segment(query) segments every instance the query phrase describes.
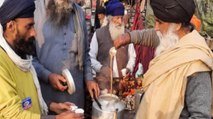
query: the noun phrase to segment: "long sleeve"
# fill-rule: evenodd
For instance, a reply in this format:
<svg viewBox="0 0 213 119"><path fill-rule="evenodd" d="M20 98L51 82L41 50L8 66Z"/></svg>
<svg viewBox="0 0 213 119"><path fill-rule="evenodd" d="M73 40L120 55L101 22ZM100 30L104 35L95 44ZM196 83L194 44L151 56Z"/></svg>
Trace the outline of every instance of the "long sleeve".
<svg viewBox="0 0 213 119"><path fill-rule="evenodd" d="M90 58L91 60L89 53L90 49L89 45L91 45L89 43L87 31L86 25L86 21L84 19L83 23L84 37L85 47L84 62L84 78L86 81L89 80L93 80L91 66L91 61Z"/></svg>
<svg viewBox="0 0 213 119"><path fill-rule="evenodd" d="M212 95L211 88L211 77L209 72L199 72L201 73L196 73L189 77L188 79L185 96L185 105L180 117L180 119L211 119L211 99Z"/></svg>
<svg viewBox="0 0 213 119"><path fill-rule="evenodd" d="M40 115L35 113L33 113L29 111L23 110L20 103L21 103L21 98L17 95L17 91L11 85L15 86L14 85L16 84L12 82L8 82L8 77L1 73L0 78L1 89L0 92L1 96L0 101L1 102L0 107L0 118L3 117L5 119L36 119L40 119Z"/></svg>
<svg viewBox="0 0 213 119"><path fill-rule="evenodd" d="M0 63L0 88L1 86L0 92L1 96L0 97L0 118L7 119L40 119L40 114L36 113L34 113L31 111L27 110L23 110L22 106L21 105L22 100L19 94L21 90L22 91L23 94L21 95L25 95L24 90L25 89L19 90L18 91L17 81L11 78L16 78L13 76L17 76L18 75L10 75L15 71L11 71L7 68L4 67L7 65L3 65L1 61ZM22 74L18 76L22 77L23 77L23 83L23 87L27 86L26 85L26 82L28 83L28 81L25 81L24 83L24 80L32 80L27 78L22 76L24 75ZM30 87L29 90L30 92L32 86L29 84L27 85ZM33 100L32 99L32 103L36 105L35 101ZM3 62L6 64L8 64L8 62ZM12 67L8 65L7 67ZM12 73L7 73L10 72ZM26 72L25 75L26 76Z"/></svg>
<svg viewBox="0 0 213 119"><path fill-rule="evenodd" d="M41 115L41 119L56 119L56 116L54 115Z"/></svg>
<svg viewBox="0 0 213 119"><path fill-rule="evenodd" d="M134 46L133 44L129 44L128 49L128 58L129 58L126 68L130 69L131 73L132 72L135 65L136 55L135 51Z"/></svg>
<svg viewBox="0 0 213 119"><path fill-rule="evenodd" d="M95 32L92 38L90 45L90 53L89 53L91 58L92 68L95 72L99 72L102 66L102 65L98 60L97 62L96 56L97 58L98 48L98 44L96 34L96 32Z"/></svg>
<svg viewBox="0 0 213 119"><path fill-rule="evenodd" d="M39 78L45 82L48 82L48 77L51 72L48 70L41 64L40 63L37 57L34 57L33 61L33 65Z"/></svg>
<svg viewBox="0 0 213 119"><path fill-rule="evenodd" d="M34 11L35 16L38 16L36 17L34 17L35 24L34 26L36 30L37 34L36 37L36 41L40 40L43 41L44 41L44 38L43 33L41 29L46 20L46 9L45 9L47 5L48 1L42 1L36 0L35 2L36 8L35 13ZM37 73L38 77L45 82L48 82L48 77L51 72L48 70L40 63L39 58L35 57L33 60L33 64ZM38 46L36 46L37 48L37 52L41 52L38 50ZM41 45L40 43L39 45Z"/></svg>
<svg viewBox="0 0 213 119"><path fill-rule="evenodd" d="M156 31L153 29L145 29L141 30L137 30L130 32L129 32L131 40L132 43L137 44L141 44L145 46L151 47L155 47L154 48L158 46L159 44L159 37L157 35Z"/></svg>

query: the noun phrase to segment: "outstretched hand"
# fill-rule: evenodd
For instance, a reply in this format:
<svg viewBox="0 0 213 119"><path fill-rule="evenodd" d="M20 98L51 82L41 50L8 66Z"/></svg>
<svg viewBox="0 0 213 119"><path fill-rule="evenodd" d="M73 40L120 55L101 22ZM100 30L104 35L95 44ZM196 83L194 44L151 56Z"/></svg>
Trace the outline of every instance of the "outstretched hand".
<svg viewBox="0 0 213 119"><path fill-rule="evenodd" d="M129 44L131 42L129 33L125 33L125 34L120 35L113 41L115 49L116 48L117 49L124 45Z"/></svg>
<svg viewBox="0 0 213 119"><path fill-rule="evenodd" d="M56 115L56 119L84 119L84 114L71 112L72 111L67 111L65 112L64 112L58 115Z"/></svg>
<svg viewBox="0 0 213 119"><path fill-rule="evenodd" d="M50 110L58 114L59 114L66 111L70 111L70 107L73 105L76 105L70 102L58 103L52 102L50 105Z"/></svg>

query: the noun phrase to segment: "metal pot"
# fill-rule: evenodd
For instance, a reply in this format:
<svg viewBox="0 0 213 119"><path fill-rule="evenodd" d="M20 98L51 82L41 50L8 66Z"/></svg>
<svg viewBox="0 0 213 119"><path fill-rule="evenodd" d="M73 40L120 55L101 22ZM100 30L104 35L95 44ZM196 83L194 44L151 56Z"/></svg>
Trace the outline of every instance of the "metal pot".
<svg viewBox="0 0 213 119"><path fill-rule="evenodd" d="M118 97L112 94L104 94L106 95L101 95L98 99L99 103L100 102L102 109L99 108L96 102L93 102L92 107L92 119L123 119L122 116L123 116L123 112L125 108L125 104L124 103L120 101Z"/></svg>
<svg viewBox="0 0 213 119"><path fill-rule="evenodd" d="M143 95L143 92L136 92L134 96L135 96L135 111L137 112L138 109Z"/></svg>

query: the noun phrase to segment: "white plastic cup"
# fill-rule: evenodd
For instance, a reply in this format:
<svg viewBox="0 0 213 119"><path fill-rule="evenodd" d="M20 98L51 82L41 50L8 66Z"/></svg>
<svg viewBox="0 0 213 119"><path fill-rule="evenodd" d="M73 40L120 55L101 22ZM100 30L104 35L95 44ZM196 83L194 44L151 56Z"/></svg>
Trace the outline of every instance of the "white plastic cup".
<svg viewBox="0 0 213 119"><path fill-rule="evenodd" d="M84 113L84 110L80 108L79 108L75 110L75 113Z"/></svg>
<svg viewBox="0 0 213 119"><path fill-rule="evenodd" d="M78 107L74 105L71 105L70 108L71 111L75 111Z"/></svg>
<svg viewBox="0 0 213 119"><path fill-rule="evenodd" d="M127 69L125 68L121 70L122 76L124 76L124 78L127 74Z"/></svg>

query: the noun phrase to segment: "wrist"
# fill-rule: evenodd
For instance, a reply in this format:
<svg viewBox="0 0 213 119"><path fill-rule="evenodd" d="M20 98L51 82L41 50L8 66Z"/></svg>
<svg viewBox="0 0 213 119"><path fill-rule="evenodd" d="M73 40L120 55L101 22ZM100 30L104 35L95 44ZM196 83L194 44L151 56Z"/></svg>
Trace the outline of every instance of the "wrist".
<svg viewBox="0 0 213 119"><path fill-rule="evenodd" d="M51 111L56 112L57 108L57 106L58 104L54 102L51 102L49 107Z"/></svg>
<svg viewBox="0 0 213 119"><path fill-rule="evenodd" d="M48 82L51 82L52 73L51 72L48 76Z"/></svg>
<svg viewBox="0 0 213 119"><path fill-rule="evenodd" d="M122 35L122 37L123 40L121 41L123 41L122 44L126 44L125 45L130 43L131 42L130 38L130 34L128 32Z"/></svg>

